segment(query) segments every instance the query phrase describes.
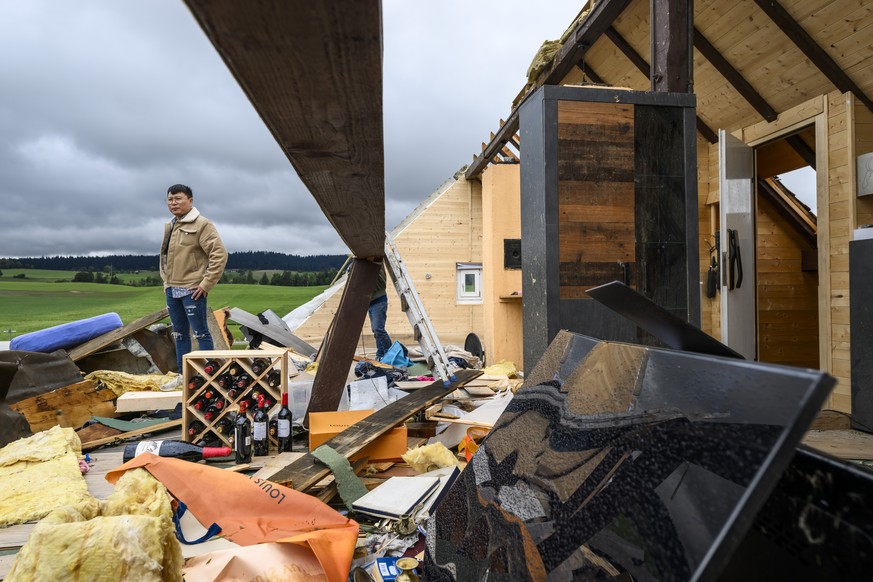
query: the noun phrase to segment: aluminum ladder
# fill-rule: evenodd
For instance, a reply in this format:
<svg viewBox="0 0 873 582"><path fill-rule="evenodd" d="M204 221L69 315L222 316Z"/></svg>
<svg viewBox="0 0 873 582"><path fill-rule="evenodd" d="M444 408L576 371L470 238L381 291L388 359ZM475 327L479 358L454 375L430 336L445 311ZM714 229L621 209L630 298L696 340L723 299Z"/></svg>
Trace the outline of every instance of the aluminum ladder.
<svg viewBox="0 0 873 582"><path fill-rule="evenodd" d="M445 383L456 380L456 376L431 323L406 267L398 251L390 234L386 231L385 254L389 274L401 301L401 309L406 315L413 329L413 337L418 343L429 367L435 370L440 379Z"/></svg>

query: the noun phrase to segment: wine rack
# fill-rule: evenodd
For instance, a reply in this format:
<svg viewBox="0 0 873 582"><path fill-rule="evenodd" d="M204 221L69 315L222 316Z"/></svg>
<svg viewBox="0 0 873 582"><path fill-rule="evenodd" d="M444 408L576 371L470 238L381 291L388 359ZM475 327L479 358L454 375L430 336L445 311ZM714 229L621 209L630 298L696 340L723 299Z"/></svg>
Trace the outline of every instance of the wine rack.
<svg viewBox="0 0 873 582"><path fill-rule="evenodd" d="M249 400L249 410L255 410L251 399L255 391L264 394L270 401L267 411L271 416L281 408L281 394L287 391L289 361L286 350L227 350L223 351L195 351L183 356L183 408L182 412L183 438L186 442L217 439L228 446L232 446L232 430L226 431L221 429L231 426L232 412L237 411L241 400ZM236 379L242 379L239 384L227 385L226 380L231 376L231 372L236 372ZM270 436L270 446L274 449L277 445L275 437ZM270 379L276 384L276 371L279 379L278 386L270 386Z"/></svg>

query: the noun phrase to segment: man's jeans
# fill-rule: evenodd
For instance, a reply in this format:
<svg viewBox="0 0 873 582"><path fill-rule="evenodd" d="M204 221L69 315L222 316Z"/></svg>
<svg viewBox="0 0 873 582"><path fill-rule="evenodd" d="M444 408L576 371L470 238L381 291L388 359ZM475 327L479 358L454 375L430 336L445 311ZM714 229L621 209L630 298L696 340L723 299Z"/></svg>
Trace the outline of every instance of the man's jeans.
<svg viewBox="0 0 873 582"><path fill-rule="evenodd" d="M368 310L372 331L375 339L377 351L376 354L376 359L380 361L392 344L391 338L385 329L388 302L386 294L370 302Z"/></svg>
<svg viewBox="0 0 873 582"><path fill-rule="evenodd" d="M192 351L192 333L198 344L198 350L214 350L214 343L208 328L207 319L207 308L206 295L196 300L192 299L190 295L180 298L172 298L170 289L166 289L166 299L169 315L173 328L173 337L175 341L179 374L183 373L182 361L183 355Z"/></svg>

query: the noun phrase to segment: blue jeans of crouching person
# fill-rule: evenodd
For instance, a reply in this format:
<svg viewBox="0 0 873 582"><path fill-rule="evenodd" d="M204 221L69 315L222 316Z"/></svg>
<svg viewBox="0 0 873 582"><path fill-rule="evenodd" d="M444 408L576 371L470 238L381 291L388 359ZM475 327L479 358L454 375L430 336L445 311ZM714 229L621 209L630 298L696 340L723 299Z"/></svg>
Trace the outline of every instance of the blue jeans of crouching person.
<svg viewBox="0 0 873 582"><path fill-rule="evenodd" d="M375 340L377 350L376 357L380 361L392 344L392 341L385 329L385 325L387 316L387 308L388 304L387 295L375 299L369 304L368 313L370 319L371 327Z"/></svg>
<svg viewBox="0 0 873 582"><path fill-rule="evenodd" d="M197 340L199 350L214 350L214 343L208 328L207 317L207 299L205 295L195 300L189 295L177 298L173 296L171 289L166 289L166 299L169 316L173 327L173 337L175 341L177 361L179 373L183 372L183 356L192 351L192 337Z"/></svg>

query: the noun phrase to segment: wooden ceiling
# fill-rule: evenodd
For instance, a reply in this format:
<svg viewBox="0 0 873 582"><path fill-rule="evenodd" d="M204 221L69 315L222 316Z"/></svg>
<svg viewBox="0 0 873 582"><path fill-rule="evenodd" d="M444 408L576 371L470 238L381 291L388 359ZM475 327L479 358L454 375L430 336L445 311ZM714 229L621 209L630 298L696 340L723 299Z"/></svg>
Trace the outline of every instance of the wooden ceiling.
<svg viewBox="0 0 873 582"><path fill-rule="evenodd" d="M731 131L765 120L772 121L776 116L816 96L836 90L851 91L873 111L873 2L866 0L774 0L695 0L694 5L694 91L697 96L698 134L713 144L719 128ZM648 67L650 63L650 0L598 0L586 18L580 21L549 68L523 90L506 122L467 172L467 179L476 177L506 143L503 139L517 131L517 109L524 98L543 84L597 82L640 90L650 90ZM803 143L793 144L802 149Z"/></svg>
<svg viewBox="0 0 873 582"><path fill-rule="evenodd" d="M382 118L382 50L381 1L377 0L334 0L327 2L300 0L260 0L252 3L235 0L184 0L334 228L357 258L383 257L385 224L383 123Z"/></svg>

